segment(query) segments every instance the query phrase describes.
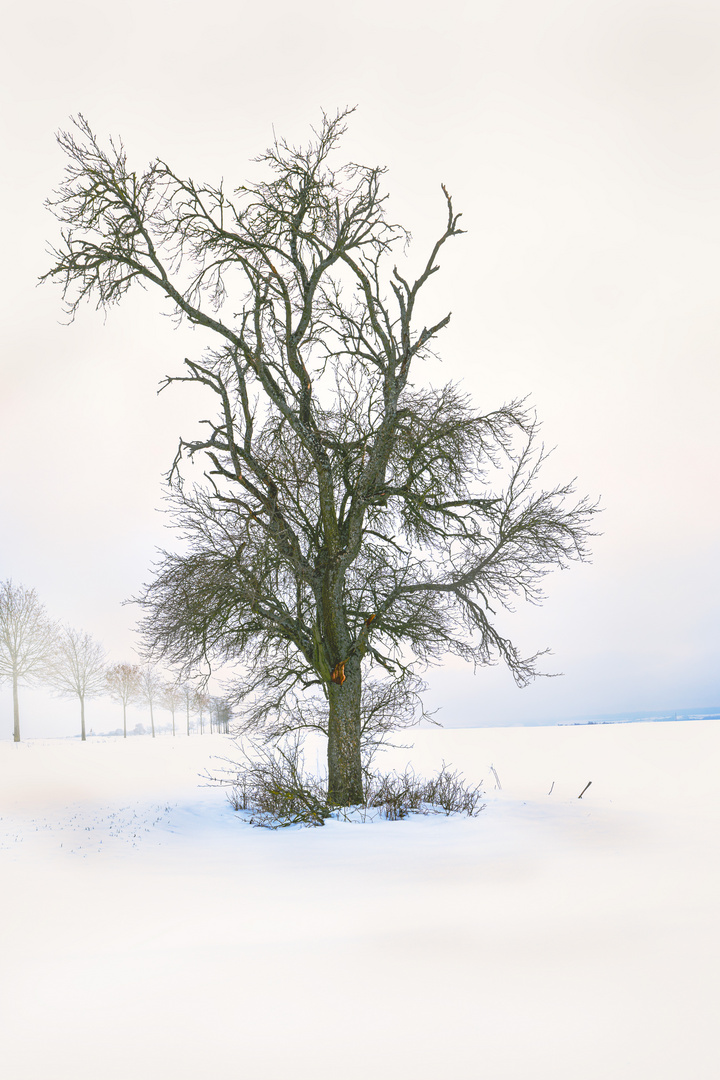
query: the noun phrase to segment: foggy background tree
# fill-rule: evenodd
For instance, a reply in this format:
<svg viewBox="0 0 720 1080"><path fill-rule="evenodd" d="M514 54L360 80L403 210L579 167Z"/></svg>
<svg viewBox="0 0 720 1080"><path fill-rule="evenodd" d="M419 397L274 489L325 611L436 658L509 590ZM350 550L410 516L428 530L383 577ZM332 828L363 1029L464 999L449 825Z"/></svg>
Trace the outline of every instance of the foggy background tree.
<svg viewBox="0 0 720 1080"><path fill-rule="evenodd" d="M214 724L216 732L220 734L229 734L230 730L230 724L232 720L232 711L231 706L227 699L219 696L213 696L210 698L211 722L211 733Z"/></svg>
<svg viewBox="0 0 720 1080"><path fill-rule="evenodd" d="M199 688L196 692L196 706L198 711L199 727L200 734L204 734L204 720L205 714L208 710L210 705L210 697L205 690Z"/></svg>
<svg viewBox="0 0 720 1080"><path fill-rule="evenodd" d="M54 643L52 658L48 668L47 681L54 690L62 696L76 696L80 704L81 726L81 740L86 741L85 710L86 699L107 693L106 658L104 647L88 633L66 626L58 628Z"/></svg>
<svg viewBox="0 0 720 1080"><path fill-rule="evenodd" d="M106 683L107 691L112 699L122 704L123 712L123 737L127 738L127 705L137 701L140 695L140 669L137 664L123 663L116 663L108 668L106 674Z"/></svg>
<svg viewBox="0 0 720 1080"><path fill-rule="evenodd" d="M155 738L154 705L162 699L164 688L163 679L156 665L147 664L140 666L138 676L138 695L149 707L152 737Z"/></svg>
<svg viewBox="0 0 720 1080"><path fill-rule="evenodd" d="M191 708L194 708L196 703L196 692L194 688L191 684L185 682L180 684L179 688L180 692L181 700L184 705L186 714L186 733L189 737L191 733L190 722Z"/></svg>
<svg viewBox="0 0 720 1080"><path fill-rule="evenodd" d="M20 728L18 688L20 683L35 685L47 677L52 658L55 633L55 627L48 617L34 589L28 589L21 585L14 586L10 578L0 583L0 681L8 681L12 684L13 700L13 742L20 742Z"/></svg>
<svg viewBox="0 0 720 1080"><path fill-rule="evenodd" d="M121 300L134 281L160 290L178 316L206 329L216 340L201 359L186 359L184 373L166 380L200 385L213 394L218 409L200 437L182 440L169 480L183 553L166 552L140 599L146 611L143 627L150 654L188 673L229 663L238 667L233 700L244 705L246 728L319 727L328 737L328 800L340 806L362 801L363 692L377 732L417 716L417 670L452 651L476 666L503 660L520 686L538 674L537 655L523 656L501 629L495 614L518 597L537 603L546 572L585 557L593 508L585 499L573 503L571 484L544 490L538 480L543 454L533 413L519 400L488 411L477 410L456 383L423 387L420 367L451 315L427 315L423 289L438 270L441 249L462 232L449 192L443 187L444 224L414 272L406 266L407 231L387 219L382 168L334 164L333 154L345 129L346 111L324 119L305 148L277 139L258 160L267 177L234 190L182 178L158 158L140 174L130 168L121 142L103 148L82 116L57 137L68 158L65 180L49 204L62 224L62 238L45 279L58 279L71 317L86 299L105 309ZM192 485L181 477L181 458L198 454L207 462L206 482Z"/></svg>
<svg viewBox="0 0 720 1080"><path fill-rule="evenodd" d="M172 733L174 737L176 733L175 712L181 706L183 699L181 687L177 681L165 681L161 695L161 700L163 707L169 710L171 714L172 728Z"/></svg>

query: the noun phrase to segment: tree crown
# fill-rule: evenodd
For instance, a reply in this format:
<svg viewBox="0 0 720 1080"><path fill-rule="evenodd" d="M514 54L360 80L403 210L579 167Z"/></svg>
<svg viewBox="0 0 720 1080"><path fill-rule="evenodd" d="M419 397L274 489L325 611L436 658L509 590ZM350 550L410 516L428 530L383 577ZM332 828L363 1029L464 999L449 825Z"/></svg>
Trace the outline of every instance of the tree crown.
<svg viewBox="0 0 720 1080"><path fill-rule="evenodd" d="M217 407L201 438L183 440L169 476L173 515L186 544L183 554L163 552L154 578L139 599L148 614L143 625L150 653L188 671L204 663L243 662L245 674L236 694L254 703L253 723L286 710L298 721L302 693L317 686L327 696L361 660L394 676L399 693L386 699L396 720L416 700L412 669L453 652L478 665L503 660L521 686L537 674L537 655L525 658L497 627L496 610L518 597L538 602L545 573L586 556L593 507L585 498L572 503L572 484L542 490L538 477L544 456L534 416L521 400L481 414L454 381L438 388L418 386L415 373L450 320L449 312L427 325L419 319L419 296L437 270L440 250L462 232L450 194L443 185L444 223L416 277L397 268L398 251L409 235L387 219L381 167L332 164L348 110L324 118L306 148L277 139L259 159L267 178L235 189L183 179L158 158L141 174L131 171L121 142L103 149L83 117L58 137L69 158L65 182L50 205L64 226L48 278L60 279L70 316L90 297L103 307L119 302L134 281L160 290L179 317L210 331L215 343L165 383L190 382L211 390ZM205 483L192 485L182 480L182 458L198 455L206 461Z"/></svg>

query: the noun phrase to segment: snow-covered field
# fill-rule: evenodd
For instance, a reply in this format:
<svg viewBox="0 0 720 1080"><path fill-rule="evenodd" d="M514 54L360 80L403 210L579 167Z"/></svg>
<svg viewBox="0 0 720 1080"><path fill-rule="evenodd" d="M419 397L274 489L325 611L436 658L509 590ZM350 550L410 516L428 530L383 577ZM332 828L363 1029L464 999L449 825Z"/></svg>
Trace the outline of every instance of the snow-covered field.
<svg viewBox="0 0 720 1080"><path fill-rule="evenodd" d="M720 721L605 726L443 730L411 732L414 750L393 752L381 763L431 772L445 760L487 785L486 809L475 819L420 818L363 825L331 822L323 828L268 831L246 826L218 789L199 786L198 774L233 745L219 736L39 741L0 745L0 1072L10 1080L196 1080L203 1077L258 1080L445 1080L466 1077L481 1080L715 1080L720 1074L718 1047L720 771Z"/></svg>

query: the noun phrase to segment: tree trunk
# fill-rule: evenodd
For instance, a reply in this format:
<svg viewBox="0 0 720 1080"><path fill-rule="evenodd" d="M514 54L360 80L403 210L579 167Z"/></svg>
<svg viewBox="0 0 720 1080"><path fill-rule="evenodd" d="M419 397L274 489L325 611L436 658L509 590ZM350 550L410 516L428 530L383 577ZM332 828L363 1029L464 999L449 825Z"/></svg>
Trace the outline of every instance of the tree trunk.
<svg viewBox="0 0 720 1080"><path fill-rule="evenodd" d="M361 659L355 655L344 664L344 682L332 682L328 684L329 697L328 740L328 803L339 806L354 805L363 802L363 781L360 745L361 741L361 721L360 714L361 692Z"/></svg>
<svg viewBox="0 0 720 1080"><path fill-rule="evenodd" d="M125 738L127 737L126 716L126 705L123 701L123 737Z"/></svg>
<svg viewBox="0 0 720 1080"><path fill-rule="evenodd" d="M150 711L151 725L152 737L155 738L154 716L153 713L153 704L151 700L149 703Z"/></svg>
<svg viewBox="0 0 720 1080"><path fill-rule="evenodd" d="M84 708L84 696L80 695L81 713L81 741L86 741L85 717Z"/></svg>
<svg viewBox="0 0 720 1080"><path fill-rule="evenodd" d="M13 672L13 699L14 721L14 742L20 742L19 708L18 689L18 684L17 675Z"/></svg>

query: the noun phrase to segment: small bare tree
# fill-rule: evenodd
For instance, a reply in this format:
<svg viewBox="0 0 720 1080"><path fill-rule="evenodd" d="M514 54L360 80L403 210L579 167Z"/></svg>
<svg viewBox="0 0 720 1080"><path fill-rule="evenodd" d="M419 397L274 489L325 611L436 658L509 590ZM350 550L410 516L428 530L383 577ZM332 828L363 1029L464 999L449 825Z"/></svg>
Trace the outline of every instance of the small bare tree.
<svg viewBox="0 0 720 1080"><path fill-rule="evenodd" d="M230 723L232 719L232 712L230 704L226 698L215 696L211 700L211 705L216 731L220 734L230 734Z"/></svg>
<svg viewBox="0 0 720 1080"><path fill-rule="evenodd" d="M140 693L140 670L138 665L126 663L117 663L108 668L106 676L106 683L107 691L112 698L122 704L123 710L123 737L127 738L127 724L126 713L128 704L137 701Z"/></svg>
<svg viewBox="0 0 720 1080"><path fill-rule="evenodd" d="M85 700L107 692L106 654L103 646L88 633L65 626L58 630L52 659L47 678L53 689L62 696L77 696L80 703L81 725L81 740L86 741L85 712Z"/></svg>
<svg viewBox="0 0 720 1080"><path fill-rule="evenodd" d="M34 589L28 589L21 585L14 586L9 578L0 583L0 681L11 681L13 694L14 742L20 742L20 727L18 687L20 683L35 685L47 677L52 659L55 636L55 627L49 619Z"/></svg>
<svg viewBox="0 0 720 1080"><path fill-rule="evenodd" d="M205 713L210 709L210 697L207 692L199 688L196 692L196 707L198 711L199 721L199 726L200 734L204 734L205 727L204 722Z"/></svg>
<svg viewBox="0 0 720 1080"><path fill-rule="evenodd" d="M176 731L175 712L181 706L183 699L182 690L180 685L176 679L175 681L167 681L162 688L161 697L161 704L171 712L172 726L172 733L175 737Z"/></svg>
<svg viewBox="0 0 720 1080"><path fill-rule="evenodd" d="M191 728L190 721L191 709L195 707L196 701L196 689L190 684L186 682L179 685L179 687L182 703L184 704L186 713L186 732L189 737L191 733Z"/></svg>
<svg viewBox="0 0 720 1080"><path fill-rule="evenodd" d="M162 701L164 689L163 680L156 665L148 663L140 667L138 678L139 696L149 707L152 737L155 738L154 712L154 705Z"/></svg>

